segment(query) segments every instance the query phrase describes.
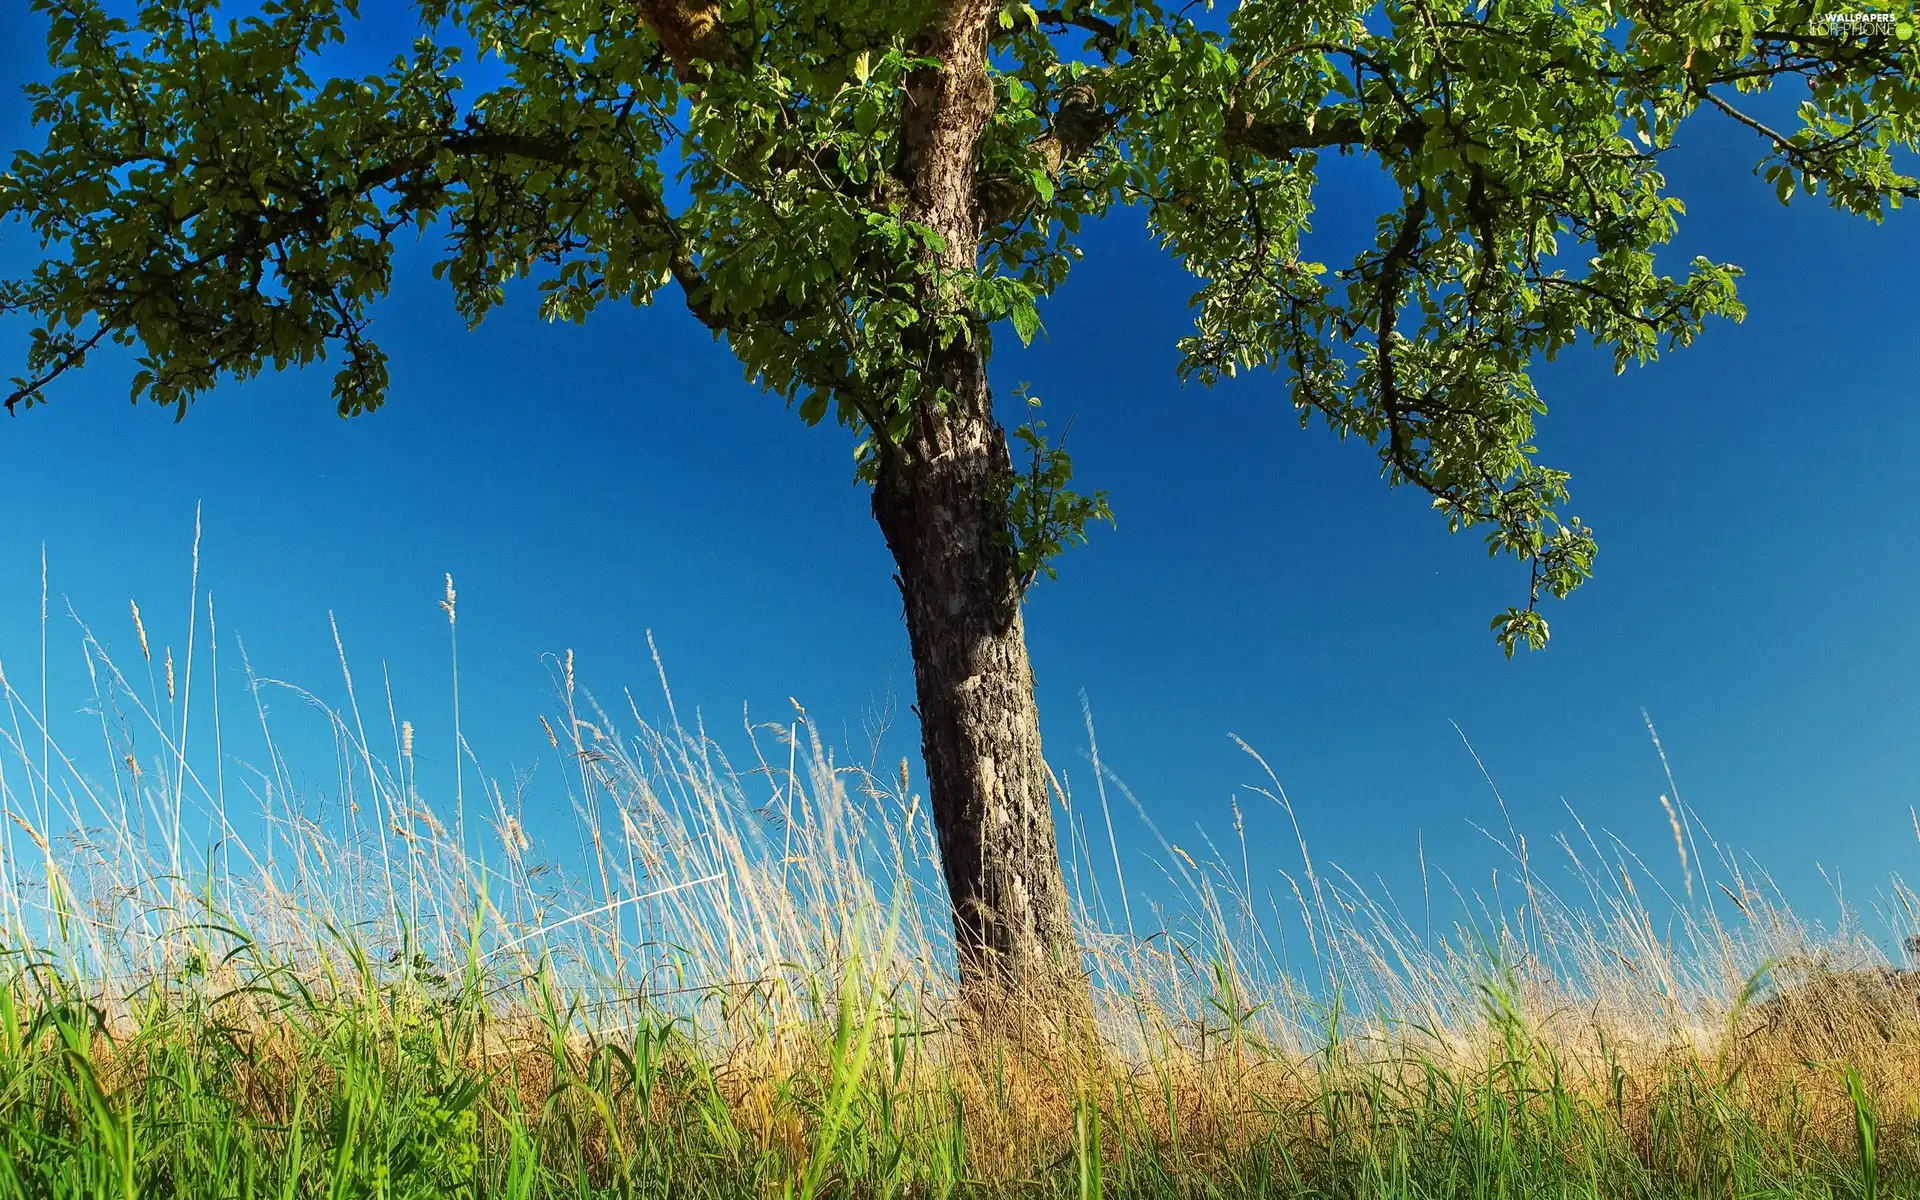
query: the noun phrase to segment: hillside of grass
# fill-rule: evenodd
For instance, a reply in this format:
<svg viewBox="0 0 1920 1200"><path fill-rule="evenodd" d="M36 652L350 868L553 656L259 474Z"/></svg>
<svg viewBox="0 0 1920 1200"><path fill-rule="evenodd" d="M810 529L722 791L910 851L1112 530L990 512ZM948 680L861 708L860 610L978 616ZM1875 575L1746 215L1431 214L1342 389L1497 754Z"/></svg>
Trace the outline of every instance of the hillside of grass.
<svg viewBox="0 0 1920 1200"><path fill-rule="evenodd" d="M1920 1018L1913 985L1854 927L1819 933L1799 921L1766 883L1672 809L1682 887L1669 887L1630 849L1579 828L1552 848L1557 879L1570 860L1577 895L1550 888L1525 841L1514 837L1510 909L1477 908L1430 929L1303 851L1284 913L1269 907L1231 842L1209 861L1164 847L1181 903L1151 907L1114 890L1108 789L1060 798L1096 1025L1049 1030L1029 1012L958 1008L950 983L952 948L926 808L899 770L839 758L804 714L721 738L674 712L663 725L596 705L563 656L554 707L538 716L566 781L542 786L576 818L580 846L559 869L528 834L522 796L465 760L451 790L418 782L411 724L351 684L338 708L241 667L243 696L191 697L192 659L153 643L134 608L139 660L117 663L82 626L93 695L46 700L15 672L0 682L0 1197L1231 1197L1883 1197L1920 1189ZM274 742L274 697L318 705L333 736L336 787L312 789ZM55 738L48 713L86 708L98 736ZM217 734L242 723L263 736L264 755L221 752Z"/></svg>

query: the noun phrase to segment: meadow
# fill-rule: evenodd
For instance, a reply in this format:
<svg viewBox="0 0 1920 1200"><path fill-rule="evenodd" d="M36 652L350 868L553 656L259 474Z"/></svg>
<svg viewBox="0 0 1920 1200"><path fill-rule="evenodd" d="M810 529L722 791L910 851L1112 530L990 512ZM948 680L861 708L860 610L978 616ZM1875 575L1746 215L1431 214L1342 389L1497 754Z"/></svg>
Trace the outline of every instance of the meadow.
<svg viewBox="0 0 1920 1200"><path fill-rule="evenodd" d="M259 674L209 618L163 646L132 609L139 658L118 662L81 626L93 694L49 699L19 663L0 663L0 1197L1232 1197L1866 1197L1913 1195L1920 1184L1920 1026L1911 991L1856 921L1823 931L1799 921L1766 879L1676 805L1659 865L1584 825L1544 849L1511 834L1504 905L1470 902L1438 879L1412 913L1316 860L1305 845L1277 904L1233 837L1199 857L1163 841L1160 865L1180 902L1150 906L1123 887L1113 821L1146 816L1118 783L1096 772L1091 795L1060 788L1063 835L1096 1007L1095 1027L1012 1035L1032 1022L955 1005L951 938L929 824L902 765L843 760L804 714L719 735L673 708L650 724L631 700L610 713L576 679L572 652L557 659L556 704L538 716L564 781L545 779L532 799L463 761L454 780L418 781L413 728L342 659L343 706ZM335 754L324 789L274 741L281 699L324 718ZM580 833L578 850L555 859L529 836L523 803L565 803ZM202 697L186 688L206 653L245 691ZM55 738L49 714L85 708L98 735ZM245 726L263 753L222 750Z"/></svg>

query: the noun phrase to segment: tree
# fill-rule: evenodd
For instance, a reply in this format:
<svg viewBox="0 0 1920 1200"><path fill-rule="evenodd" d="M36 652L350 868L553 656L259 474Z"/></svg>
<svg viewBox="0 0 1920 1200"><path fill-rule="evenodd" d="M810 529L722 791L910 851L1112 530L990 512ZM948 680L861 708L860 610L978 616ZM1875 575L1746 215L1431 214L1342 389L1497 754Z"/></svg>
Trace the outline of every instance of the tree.
<svg viewBox="0 0 1920 1200"><path fill-rule="evenodd" d="M0 187L0 212L30 222L48 253L31 277L7 283L0 304L34 323L26 370L6 404L31 406L103 341L140 348L132 394L185 410L218 380L335 358L334 394L343 417L380 407L389 378L368 317L391 283L395 239L439 230L446 250L433 269L472 324L530 277L546 318L580 321L610 300L644 305L666 290L811 426L830 416L857 436L856 471L899 570L931 795L966 986L1073 986L1077 966L1020 612L1025 591L1107 506L1071 489L1066 455L1030 421L1017 467L992 401L987 364L997 336L1034 337L1042 303L1066 278L1084 222L1125 204L1142 208L1152 236L1200 279L1182 373L1204 383L1262 366L1282 372L1299 419L1369 443L1388 482L1426 491L1452 530L1482 527L1488 549L1528 564L1525 599L1492 622L1505 652L1547 642L1540 598L1566 595L1590 574L1591 530L1561 515L1567 475L1535 463L1533 362L1582 339L1611 348L1617 370L1692 340L1709 316L1740 317L1735 267L1696 258L1675 278L1656 259L1682 212L1657 168L1684 120L1711 109L1711 136L1753 136L1782 202L1798 190L1874 220L1920 191L1897 167L1920 131L1911 16L1876 0L1830 17L1828 0L1244 0L1228 14L1144 0L651 0L417 0L418 40L381 75L325 78L323 52L358 32L354 0L267 0L230 20L209 0L141 0L121 19L101 0L32 0L47 22L52 80L26 89L46 146L16 155ZM1321 154L1365 156L1398 193L1371 242L1335 269L1300 255ZM1805 91L1789 126L1767 91L1789 81ZM461 82L469 58L495 86Z"/></svg>

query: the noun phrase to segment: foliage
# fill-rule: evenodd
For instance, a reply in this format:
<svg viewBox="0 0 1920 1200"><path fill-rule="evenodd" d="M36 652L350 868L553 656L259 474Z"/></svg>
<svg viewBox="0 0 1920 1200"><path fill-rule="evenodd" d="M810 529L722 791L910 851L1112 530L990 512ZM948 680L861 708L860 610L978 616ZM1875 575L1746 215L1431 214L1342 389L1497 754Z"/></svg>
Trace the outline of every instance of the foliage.
<svg viewBox="0 0 1920 1200"><path fill-rule="evenodd" d="M907 170L915 81L929 79L928 31L963 8L950 0L645 0L641 3L420 0L414 44L378 73L326 75L357 14L354 0L267 0L243 18L223 19L213 0L142 0L117 17L103 0L32 0L47 24L52 80L27 88L45 147L18 153L0 184L0 214L25 219L50 251L44 264L0 293L0 309L35 321L27 367L7 405L31 404L102 341L140 347L132 394L184 409L218 380L336 358L334 393L343 416L380 406L390 381L369 314L391 285L398 239L438 232L445 248L432 270L475 324L522 278L534 278L544 316L578 322L609 301L645 304L676 284L690 312L811 425L828 416L858 433L862 479L904 445L918 405L943 400L929 358L959 340L986 346L1000 321L1026 341L1078 256L1084 224L1121 204L1144 210L1152 238L1200 279L1181 371L1205 384L1261 366L1284 372L1299 417L1370 445L1388 482L1422 488L1453 530L1484 525L1488 550L1530 563L1528 599L1493 622L1506 651L1548 636L1535 604L1588 578L1595 546L1586 526L1557 517L1568 476L1536 462L1533 364L1583 340L1610 352L1617 371L1692 341L1709 317L1740 317L1735 267L1694 257L1676 277L1659 260L1683 210L1658 167L1682 125L1705 108L1721 132L1757 138L1763 173L1783 202L1799 192L1872 219L1920 193L1896 157L1920 135L1913 18L1900 0L1719 0L1243 0L1224 17L1151 0L984 4L992 110L973 162L980 253L963 255L917 218ZM1345 263L1304 257L1321 154L1364 155L1394 199ZM1785 133L1747 99L1789 83L1806 91Z"/></svg>
<svg viewBox="0 0 1920 1200"><path fill-rule="evenodd" d="M1038 411L1042 403L1022 386L1015 394L1029 405L1030 418L1012 431L1028 455L1027 469L1008 475L996 500L1009 513L1001 543L1014 555L1017 578L1025 590L1042 574L1055 579L1054 561L1067 544L1086 541L1086 526L1092 521L1114 522L1106 491L1082 494L1069 488L1073 465L1064 445L1065 434L1056 442L1048 442Z"/></svg>

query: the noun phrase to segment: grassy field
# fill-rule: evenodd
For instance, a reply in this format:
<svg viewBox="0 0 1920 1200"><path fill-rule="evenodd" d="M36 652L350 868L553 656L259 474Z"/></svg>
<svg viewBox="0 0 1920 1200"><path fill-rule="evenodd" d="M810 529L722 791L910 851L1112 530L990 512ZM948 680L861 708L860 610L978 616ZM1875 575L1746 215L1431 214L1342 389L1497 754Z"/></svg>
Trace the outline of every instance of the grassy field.
<svg viewBox="0 0 1920 1200"><path fill-rule="evenodd" d="M562 776L519 795L466 762L430 802L415 783L413 726L348 680L342 709L315 708L334 736L336 787L303 790L274 740L274 698L313 698L245 671L244 695L188 695L202 654L235 655L197 613L182 656L151 642L135 609L139 660L118 664L83 630L94 694L50 707L98 714L98 738L56 740L38 687L7 677L0 731L0 1197L1200 1196L1451 1197L1912 1196L1920 1182L1920 1028L1911 994L1858 931L1814 935L1678 807L1664 873L1585 828L1551 848L1556 879L1571 862L1578 895L1548 888L1525 841L1513 836L1505 909L1435 891L1415 921L1302 851L1277 906L1234 842L1201 858L1162 843L1182 903L1152 911L1115 893L1109 833L1118 794L1062 795L1099 1030L1015 1043L1008 1014L965 1017L951 1003L949 937L924 805L891 766L838 762L803 714L719 739L698 725L611 717L576 684L571 653L556 662L557 710L541 718ZM559 808L563 794L582 836L564 871L526 835L521 802ZM1423 913L1436 901L1459 917L1430 930Z"/></svg>

